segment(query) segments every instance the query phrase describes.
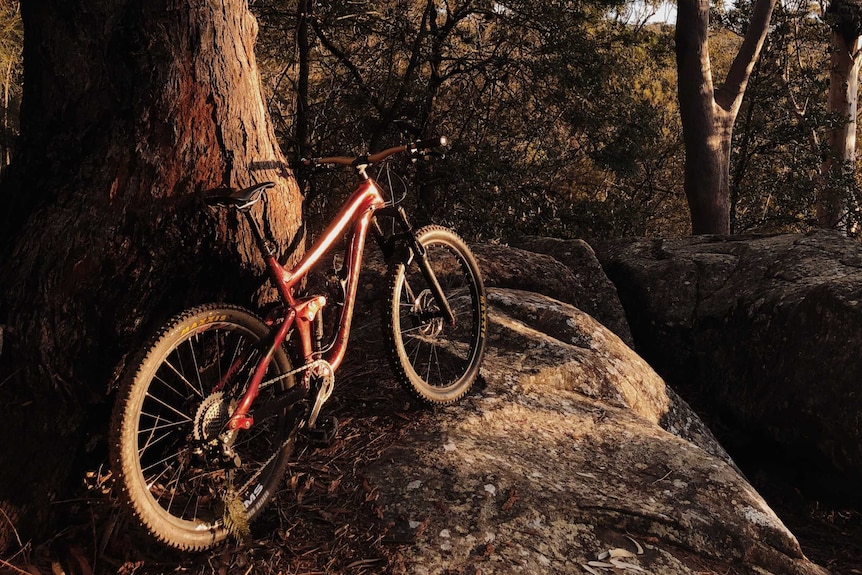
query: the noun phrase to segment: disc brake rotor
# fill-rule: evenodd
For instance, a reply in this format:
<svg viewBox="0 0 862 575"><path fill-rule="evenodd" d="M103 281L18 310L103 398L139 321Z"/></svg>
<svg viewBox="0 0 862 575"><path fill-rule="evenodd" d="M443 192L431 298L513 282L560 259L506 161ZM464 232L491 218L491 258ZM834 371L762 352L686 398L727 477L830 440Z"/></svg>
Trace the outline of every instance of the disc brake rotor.
<svg viewBox="0 0 862 575"><path fill-rule="evenodd" d="M411 311L420 321L419 330L422 335L429 338L437 337L443 331L443 318L438 315L439 309L430 290L426 289L419 294L414 301Z"/></svg>

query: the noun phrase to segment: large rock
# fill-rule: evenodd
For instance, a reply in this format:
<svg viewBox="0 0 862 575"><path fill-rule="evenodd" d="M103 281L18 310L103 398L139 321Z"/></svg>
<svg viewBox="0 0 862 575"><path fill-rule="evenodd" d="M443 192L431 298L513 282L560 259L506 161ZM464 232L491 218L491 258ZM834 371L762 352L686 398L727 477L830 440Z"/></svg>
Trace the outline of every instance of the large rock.
<svg viewBox="0 0 862 575"><path fill-rule="evenodd" d="M493 288L488 291L491 313L490 343L483 373L487 385L458 405L448 408L362 471L377 488L379 516L392 526L387 538L407 544L397 548L393 572L486 574L495 573L650 573L666 575L703 573L822 574L827 573L804 558L797 542L751 486L740 476L716 441L646 363L614 334L580 310L549 297L523 291ZM612 549L616 555L593 564Z"/></svg>
<svg viewBox="0 0 862 575"><path fill-rule="evenodd" d="M633 341L623 308L612 283L607 277L592 248L581 240L564 241L551 238L530 237L522 240L519 247L511 247L503 245L477 245L472 248L482 269L486 286L521 289L543 294L573 305L592 316L611 330L629 345L633 345Z"/></svg>
<svg viewBox="0 0 862 575"><path fill-rule="evenodd" d="M611 242L599 249L600 258L626 309L638 351L670 383L739 432L728 438L757 438L761 452L782 452L806 470L824 470L832 494L858 498L858 486L862 476L862 395L859 377L862 371L862 246L858 241L824 231L803 235L707 237L666 240L635 239Z"/></svg>

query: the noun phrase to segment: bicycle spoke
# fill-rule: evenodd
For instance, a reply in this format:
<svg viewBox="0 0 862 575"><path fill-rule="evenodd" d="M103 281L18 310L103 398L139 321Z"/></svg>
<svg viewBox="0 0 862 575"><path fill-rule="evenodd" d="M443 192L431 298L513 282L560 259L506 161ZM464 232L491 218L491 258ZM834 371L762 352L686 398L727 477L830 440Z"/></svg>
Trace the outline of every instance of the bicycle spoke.
<svg viewBox="0 0 862 575"><path fill-rule="evenodd" d="M182 463L180 463L175 473L173 478L166 484L166 489L170 490L170 497L168 503L167 509L170 513L177 491L176 486L179 485L179 478L182 472L183 467ZM172 488L171 487L172 482L176 487Z"/></svg>
<svg viewBox="0 0 862 575"><path fill-rule="evenodd" d="M188 395L184 393L179 389L178 389L157 373L154 376L154 381L157 381L162 384L162 388L163 387L171 392L179 398L183 400L187 399Z"/></svg>
<svg viewBox="0 0 862 575"><path fill-rule="evenodd" d="M448 383L444 378L443 374L441 370L441 363L437 352L437 348L435 345L433 349L434 350L433 354L435 358L435 365L437 369L438 381L440 382L441 386ZM430 376L430 371L429 374Z"/></svg>
<svg viewBox="0 0 862 575"><path fill-rule="evenodd" d="M182 426L187 424L190 420L180 421L168 423L160 424L156 424L149 428L150 431L154 431L177 427ZM144 411L142 411L141 414L154 419L158 421L161 420L161 416L157 416ZM142 429L139 433L145 433Z"/></svg>
<svg viewBox="0 0 862 575"><path fill-rule="evenodd" d="M140 453L144 453L165 439L171 436L173 433L166 433L154 439L155 435L151 432L154 430L150 430L150 434L145 443L141 448Z"/></svg>
<svg viewBox="0 0 862 575"><path fill-rule="evenodd" d="M432 345L430 345L429 353L426 372L425 376L425 380L430 382L430 375L432 363L432 359L434 352L435 347Z"/></svg>
<svg viewBox="0 0 862 575"><path fill-rule="evenodd" d="M421 339L413 337L414 338L410 338L416 343L415 350L411 363L415 364L417 359L418 359L421 348L423 342Z"/></svg>
<svg viewBox="0 0 862 575"><path fill-rule="evenodd" d="M177 369L170 361L166 359L163 364L169 367L180 379L187 387L197 395L202 398L204 397L204 394L195 388L193 384L186 378L184 374L177 370Z"/></svg>
<svg viewBox="0 0 862 575"><path fill-rule="evenodd" d="M193 341L197 341L199 337L203 337L203 334L198 334L188 340L188 345L198 385L197 389L200 397L204 397L205 395L203 384L201 380L201 371L197 359L197 355L194 348ZM218 335L216 332L216 341L218 341Z"/></svg>
<svg viewBox="0 0 862 575"><path fill-rule="evenodd" d="M163 401L159 398L147 392L146 396L155 402L161 405L170 411L178 415L185 422L190 422L192 421L191 417L180 411L179 410Z"/></svg>
<svg viewBox="0 0 862 575"><path fill-rule="evenodd" d="M169 455L161 460L141 469L147 483L147 487L150 491L165 474L170 471L170 465L161 465L173 459L178 459L178 455ZM147 478L147 472L160 465L163 467L162 471L157 474L153 477Z"/></svg>

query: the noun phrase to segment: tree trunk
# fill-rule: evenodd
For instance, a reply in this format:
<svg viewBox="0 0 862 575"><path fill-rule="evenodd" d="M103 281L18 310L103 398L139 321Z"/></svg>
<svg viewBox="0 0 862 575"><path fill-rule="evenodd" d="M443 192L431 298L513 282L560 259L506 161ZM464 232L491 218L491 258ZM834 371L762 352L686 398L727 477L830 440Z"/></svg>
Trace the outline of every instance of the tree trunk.
<svg viewBox="0 0 862 575"><path fill-rule="evenodd" d="M856 153L856 118L859 68L862 61L858 52L860 48L860 38L856 38L850 46L839 31L833 31L831 42L831 64L827 111L841 118L840 123L828 132L829 155L822 162L821 173L824 181L817 199L816 210L818 225L825 228L835 228L846 221L849 196L846 182L851 179L854 170Z"/></svg>
<svg viewBox="0 0 862 575"><path fill-rule="evenodd" d="M23 533L37 533L48 525L47 505L80 483L80 471L103 460L109 402L106 394L123 368L125 357L158 322L189 304L216 298L254 305L269 296L260 279L263 267L246 226L237 216L203 206L198 193L222 186L241 187L269 179L278 183L265 204L273 236L288 252L302 243L299 192L275 140L263 100L253 49L257 26L244 0L147 0L29 0L23 3L25 75L20 144L8 178L0 192L5 218L0 229L0 322L7 325L0 375L0 395L5 415L0 438L0 499L14 502L31 522Z"/></svg>
<svg viewBox="0 0 862 575"><path fill-rule="evenodd" d="M730 234L730 204L729 171L733 126L738 113L750 74L765 39L775 0L756 0L747 33L723 84L714 89L709 54L709 0L680 0L678 4L677 23L675 32L680 112L686 153L684 176L684 187L690 210L693 234Z"/></svg>

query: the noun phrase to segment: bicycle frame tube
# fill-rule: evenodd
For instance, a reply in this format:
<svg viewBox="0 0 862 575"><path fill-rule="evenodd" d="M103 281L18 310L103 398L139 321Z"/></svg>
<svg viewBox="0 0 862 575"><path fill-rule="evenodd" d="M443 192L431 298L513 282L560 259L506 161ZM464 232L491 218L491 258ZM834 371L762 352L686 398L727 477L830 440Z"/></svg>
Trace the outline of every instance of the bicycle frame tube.
<svg viewBox="0 0 862 575"><path fill-rule="evenodd" d="M277 261L274 253L265 252L265 259L270 275L284 302L288 304L289 310L277 332L268 351L257 365L248 389L241 399L228 424L229 429L249 429L253 423L248 413L256 397L274 352L284 341L291 328L296 327L300 340L300 350L306 363L313 361L312 326L317 313L326 305L326 297L314 296L301 300L294 298L293 291L309 271L343 234L349 225L353 224L351 241L345 263L348 270L346 294L338 329L333 345L324 358L335 371L344 357L350 329L367 230L374 212L385 204L382 194L373 181L369 179L363 182L352 194L330 226L293 269L288 270Z"/></svg>
<svg viewBox="0 0 862 575"><path fill-rule="evenodd" d="M306 361L312 361L311 324L319 308L303 313L297 308L305 303L294 299L293 290L310 270L344 233L352 223L352 237L346 256L345 265L348 272L345 299L338 330L333 345L324 359L336 370L343 359L352 317L359 274L367 231L373 212L385 203L380 191L371 179L363 182L352 194L329 227L293 269L287 270L276 261L274 256L266 259L272 277L283 299L298 312L295 323L300 335L303 356Z"/></svg>

